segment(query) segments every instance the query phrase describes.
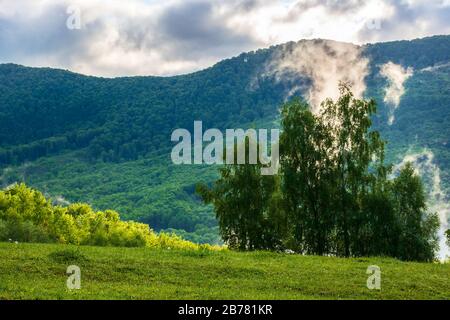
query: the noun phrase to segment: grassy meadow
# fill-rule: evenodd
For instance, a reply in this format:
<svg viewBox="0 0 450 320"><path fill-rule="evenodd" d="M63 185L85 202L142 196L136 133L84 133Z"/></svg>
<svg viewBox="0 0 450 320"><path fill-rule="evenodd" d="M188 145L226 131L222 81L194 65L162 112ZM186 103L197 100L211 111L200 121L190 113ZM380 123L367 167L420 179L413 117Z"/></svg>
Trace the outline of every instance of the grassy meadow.
<svg viewBox="0 0 450 320"><path fill-rule="evenodd" d="M243 253L227 251L187 250L169 250L145 248L80 247L67 245L45 244L0 243L0 299L209 299L288 299L450 299L450 264L439 264L407 263L389 258L358 258L352 259L280 254L263 252ZM69 265L78 265L81 270L81 290L68 290L66 286L66 270ZM381 290L369 290L366 285L367 278L366 269L374 264L381 268Z"/></svg>

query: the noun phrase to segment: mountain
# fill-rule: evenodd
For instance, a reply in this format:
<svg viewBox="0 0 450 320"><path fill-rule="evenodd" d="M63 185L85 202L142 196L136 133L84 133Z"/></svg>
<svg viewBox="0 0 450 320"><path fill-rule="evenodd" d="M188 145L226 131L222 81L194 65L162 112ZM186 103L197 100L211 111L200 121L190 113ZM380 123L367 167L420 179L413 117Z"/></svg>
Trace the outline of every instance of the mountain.
<svg viewBox="0 0 450 320"><path fill-rule="evenodd" d="M187 75L171 77L127 77L111 79L85 76L65 71L46 68L31 68L10 64L0 64L0 184L5 186L17 181L23 181L45 192L58 203L84 201L99 209L113 208L121 212L123 218L136 220L150 224L156 230L174 230L190 240L201 242L218 242L217 225L211 207L203 206L194 193L195 183L210 182L216 177L216 168L208 166L177 166L172 164L170 158L172 130L179 128L193 129L194 120L202 120L204 128L223 128L276 127L279 105L294 92L306 97L314 83L312 75L298 73L280 79L279 73L269 73L274 60L301 45L324 45L328 56L341 59L335 52L328 50L337 44L320 40L312 40L278 46L242 54L237 57L225 60L208 69ZM415 152L419 163L426 163L426 155L432 154L432 166L440 173L428 179L430 189L438 182L440 200L448 200L445 195L450 189L450 36L437 36L417 40L372 44L357 48L368 61L364 82L367 86L364 96L376 98L380 111L374 119L374 125L388 141L388 158L395 163L401 162L406 154ZM403 72L409 72L392 91L402 95L397 107L386 99L386 88L390 85L382 68L390 62ZM312 64L309 69L316 70L320 66ZM350 70L355 66L343 64ZM391 82L396 83L395 72ZM395 115L395 121L388 120Z"/></svg>

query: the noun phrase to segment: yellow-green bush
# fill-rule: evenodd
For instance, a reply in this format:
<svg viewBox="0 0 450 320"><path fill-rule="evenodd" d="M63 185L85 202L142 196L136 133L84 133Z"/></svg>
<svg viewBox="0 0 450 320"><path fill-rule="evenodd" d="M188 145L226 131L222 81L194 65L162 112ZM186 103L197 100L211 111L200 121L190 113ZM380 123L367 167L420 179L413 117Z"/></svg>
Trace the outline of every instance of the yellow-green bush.
<svg viewBox="0 0 450 320"><path fill-rule="evenodd" d="M118 213L110 210L96 212L88 204L72 204L67 207L54 206L38 191L32 189L23 184L17 184L0 192L0 241L6 241L10 239L22 242L56 242L66 244L102 246L137 247L148 247L168 249L215 250L221 249L221 247L195 244L177 236L163 233L158 234L152 231L148 225L130 221L121 221Z"/></svg>

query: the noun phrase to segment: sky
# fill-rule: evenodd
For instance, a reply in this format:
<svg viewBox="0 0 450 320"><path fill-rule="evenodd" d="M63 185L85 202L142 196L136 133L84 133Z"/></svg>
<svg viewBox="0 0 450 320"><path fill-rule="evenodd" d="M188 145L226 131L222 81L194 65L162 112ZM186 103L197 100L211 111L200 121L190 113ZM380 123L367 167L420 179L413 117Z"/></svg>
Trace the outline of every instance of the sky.
<svg viewBox="0 0 450 320"><path fill-rule="evenodd" d="M221 60L244 52L290 41L319 38L363 44L376 42L418 38L440 34L450 34L450 0L220 0L10 0L0 0L0 63L16 63L29 66L61 68L84 74L108 77L142 75L159 75L164 76L188 73L208 67Z"/></svg>

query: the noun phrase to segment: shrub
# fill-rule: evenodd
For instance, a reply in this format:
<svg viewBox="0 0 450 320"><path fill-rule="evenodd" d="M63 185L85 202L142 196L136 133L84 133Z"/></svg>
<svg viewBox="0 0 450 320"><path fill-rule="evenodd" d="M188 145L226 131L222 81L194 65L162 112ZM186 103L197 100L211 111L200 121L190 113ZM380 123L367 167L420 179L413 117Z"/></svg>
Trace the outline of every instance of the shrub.
<svg viewBox="0 0 450 320"><path fill-rule="evenodd" d="M49 254L49 258L54 261L60 263L70 264L71 263L77 263L84 262L88 260L86 256L78 250L76 249L66 249L64 250L60 250L53 252Z"/></svg>
<svg viewBox="0 0 450 320"><path fill-rule="evenodd" d="M67 207L54 206L38 191L29 188L22 184L0 191L0 241L6 241L10 238L22 242L54 242L66 244L103 246L136 247L154 247L168 249L217 250L221 247L200 246L174 235L162 233L157 234L146 224L129 221L121 221L120 216L117 212L110 210L96 212L88 204L73 204ZM69 250L54 255L71 257Z"/></svg>

